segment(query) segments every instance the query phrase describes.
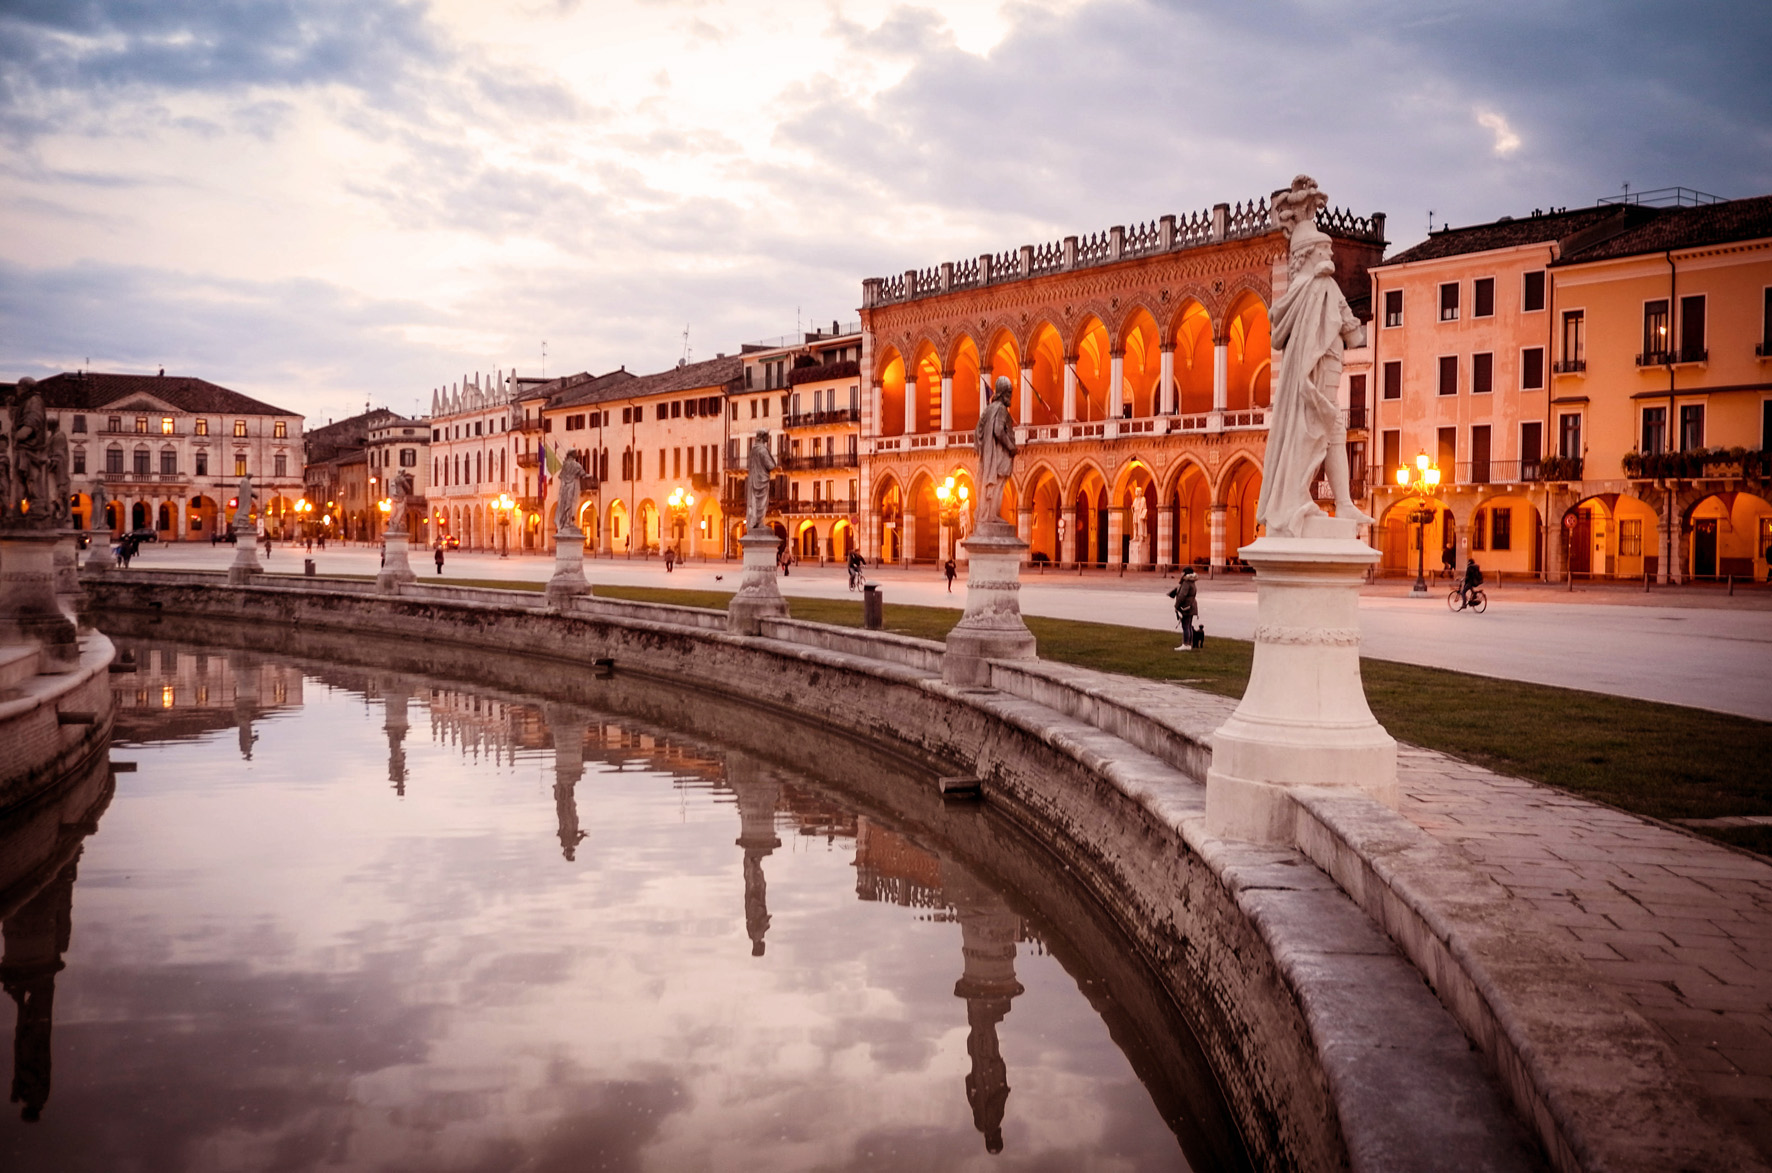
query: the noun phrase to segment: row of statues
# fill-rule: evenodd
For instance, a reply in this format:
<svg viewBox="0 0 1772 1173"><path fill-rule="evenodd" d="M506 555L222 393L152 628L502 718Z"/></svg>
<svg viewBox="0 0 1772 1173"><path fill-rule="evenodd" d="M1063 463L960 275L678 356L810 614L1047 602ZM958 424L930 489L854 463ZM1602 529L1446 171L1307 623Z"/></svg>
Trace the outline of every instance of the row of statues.
<svg viewBox="0 0 1772 1173"><path fill-rule="evenodd" d="M69 502L72 491L71 459L67 437L60 430L58 422L48 418L43 398L33 379L27 377L19 380L11 400L12 431L10 437L0 437L0 484L4 489L4 525L9 528L42 529L66 527L70 520Z"/></svg>

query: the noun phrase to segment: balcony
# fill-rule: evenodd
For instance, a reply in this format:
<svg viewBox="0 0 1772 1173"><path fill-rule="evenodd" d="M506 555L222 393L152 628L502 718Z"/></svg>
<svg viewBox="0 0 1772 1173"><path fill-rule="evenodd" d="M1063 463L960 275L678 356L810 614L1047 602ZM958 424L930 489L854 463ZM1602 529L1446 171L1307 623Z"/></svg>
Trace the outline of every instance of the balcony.
<svg viewBox="0 0 1772 1173"><path fill-rule="evenodd" d="M860 422L860 407L848 407L835 409L791 414L784 417L782 427L789 430L806 427L856 424Z"/></svg>
<svg viewBox="0 0 1772 1173"><path fill-rule="evenodd" d="M1362 430L1368 428L1368 409L1363 406L1349 407L1347 425L1348 430Z"/></svg>
<svg viewBox="0 0 1772 1173"><path fill-rule="evenodd" d="M1676 351L1664 351L1648 352L1637 355L1637 364L1639 368L1653 369L1657 367L1706 364L1708 360L1708 350L1703 348L1687 348Z"/></svg>
<svg viewBox="0 0 1772 1173"><path fill-rule="evenodd" d="M1571 374L1585 374L1587 365L1585 359L1562 359L1553 363L1553 373L1558 375ZM1644 356L1639 356L1638 366L1644 365L1642 360Z"/></svg>
<svg viewBox="0 0 1772 1173"><path fill-rule="evenodd" d="M524 433L539 433L543 431L543 424L541 419L515 419L511 421L510 431Z"/></svg>
<svg viewBox="0 0 1772 1173"><path fill-rule="evenodd" d="M516 455L516 462L519 468L526 469L533 469L539 467L539 452L522 452Z"/></svg>
<svg viewBox="0 0 1772 1173"><path fill-rule="evenodd" d="M779 461L780 467L786 471L806 471L832 469L849 469L860 468L860 452L841 452L787 457Z"/></svg>
<svg viewBox="0 0 1772 1173"><path fill-rule="evenodd" d="M852 498L825 499L816 501L796 498L791 498L780 503L779 508L784 515L841 516L856 514L856 501Z"/></svg>
<svg viewBox="0 0 1772 1173"><path fill-rule="evenodd" d="M788 386L796 386L807 383L831 381L859 377L859 363L853 360L824 363L820 365L793 368L788 373Z"/></svg>

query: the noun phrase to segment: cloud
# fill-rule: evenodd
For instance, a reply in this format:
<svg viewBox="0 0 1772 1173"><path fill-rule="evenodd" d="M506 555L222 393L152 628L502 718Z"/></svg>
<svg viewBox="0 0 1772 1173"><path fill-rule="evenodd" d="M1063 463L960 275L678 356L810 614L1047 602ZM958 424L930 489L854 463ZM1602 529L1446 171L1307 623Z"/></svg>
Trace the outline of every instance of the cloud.
<svg viewBox="0 0 1772 1173"><path fill-rule="evenodd" d="M1513 130L1504 116L1496 112L1480 110L1474 113L1477 123L1492 132L1494 136L1493 154L1504 157L1512 154L1518 150L1522 141L1517 133Z"/></svg>

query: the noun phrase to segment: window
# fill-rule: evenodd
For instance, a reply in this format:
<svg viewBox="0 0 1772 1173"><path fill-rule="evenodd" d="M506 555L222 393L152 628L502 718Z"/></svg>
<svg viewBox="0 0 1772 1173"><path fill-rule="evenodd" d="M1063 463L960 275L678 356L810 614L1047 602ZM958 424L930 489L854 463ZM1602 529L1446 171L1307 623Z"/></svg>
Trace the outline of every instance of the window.
<svg viewBox="0 0 1772 1173"><path fill-rule="evenodd" d="M439 443L441 430L434 428L432 430L431 439L433 443Z"/></svg>
<svg viewBox="0 0 1772 1173"><path fill-rule="evenodd" d="M1473 283L1473 317L1492 317L1495 311L1495 279L1491 277L1477 278Z"/></svg>
<svg viewBox="0 0 1772 1173"><path fill-rule="evenodd" d="M417 453L416 449L410 448L402 448L399 454L399 463L401 467L416 467L417 461Z"/></svg>
<svg viewBox="0 0 1772 1173"><path fill-rule="evenodd" d="M121 431L121 416L112 415L107 418L107 430L113 432L117 432Z"/></svg>
<svg viewBox="0 0 1772 1173"><path fill-rule="evenodd" d="M1456 395L1458 391L1458 361L1456 356L1441 356L1438 361L1438 393L1442 396Z"/></svg>
<svg viewBox="0 0 1772 1173"><path fill-rule="evenodd" d="M1469 482L1475 484L1486 484L1490 482L1491 460L1491 425L1473 425L1471 429L1470 469Z"/></svg>
<svg viewBox="0 0 1772 1173"><path fill-rule="evenodd" d="M1543 424L1539 421L1530 421L1521 423L1521 443L1520 448L1522 468L1521 480L1536 480L1538 475L1538 468L1543 452Z"/></svg>
<svg viewBox="0 0 1772 1173"><path fill-rule="evenodd" d="M1386 290L1384 297L1384 327L1397 327L1403 325L1403 290Z"/></svg>
<svg viewBox="0 0 1772 1173"><path fill-rule="evenodd" d="M1562 342L1563 363L1559 369L1566 372L1574 372L1583 370L1585 366L1585 345L1584 310L1570 310L1564 312Z"/></svg>
<svg viewBox="0 0 1772 1173"><path fill-rule="evenodd" d="M275 420L273 426L273 438L283 439L287 437L287 421L281 420Z"/></svg>
<svg viewBox="0 0 1772 1173"><path fill-rule="evenodd" d="M1642 523L1640 519L1620 519L1618 523L1619 541L1619 556L1636 557L1642 555Z"/></svg>
<svg viewBox="0 0 1772 1173"><path fill-rule="evenodd" d="M1704 447L1704 419L1705 409L1703 404L1686 404L1679 407L1680 439L1680 451L1693 451Z"/></svg>
<svg viewBox="0 0 1772 1173"><path fill-rule="evenodd" d="M1401 361L1389 361L1384 364L1383 375L1383 398L1387 400L1401 399L1402 381Z"/></svg>
<svg viewBox="0 0 1772 1173"><path fill-rule="evenodd" d="M234 476L245 476L247 472L247 457L243 454L236 454L234 461Z"/></svg>
<svg viewBox="0 0 1772 1173"><path fill-rule="evenodd" d="M1459 304L1460 290L1457 282L1443 284L1439 287L1440 321L1453 321L1459 318Z"/></svg>
<svg viewBox="0 0 1772 1173"><path fill-rule="evenodd" d="M1667 354L1670 342L1668 326L1669 304L1665 298L1646 302L1644 306L1643 335L1643 355L1647 358L1660 358Z"/></svg>
<svg viewBox="0 0 1772 1173"><path fill-rule="evenodd" d="M207 453L201 451L195 454L195 475L199 477L206 477L208 474L208 464Z"/></svg>
<svg viewBox="0 0 1772 1173"><path fill-rule="evenodd" d="M1535 390L1544 388L1544 349L1540 347L1525 348L1521 353L1521 390Z"/></svg>
<svg viewBox="0 0 1772 1173"><path fill-rule="evenodd" d="M177 459L176 450L166 449L160 452L159 471L164 476L176 475L177 471Z"/></svg>
<svg viewBox="0 0 1772 1173"><path fill-rule="evenodd" d="M209 434L208 420L205 418L194 419L194 434L202 436Z"/></svg>
<svg viewBox="0 0 1772 1173"><path fill-rule="evenodd" d="M148 431L148 420L146 416L136 416L134 422L134 429L137 434L146 434Z"/></svg>
<svg viewBox="0 0 1772 1173"><path fill-rule="evenodd" d="M656 405L655 412L655 418L660 421L669 419L669 404L661 401Z"/></svg>
<svg viewBox="0 0 1772 1173"><path fill-rule="evenodd" d="M762 408L762 415L764 418L768 418L770 414L770 401L767 397L761 400Z"/></svg>
<svg viewBox="0 0 1772 1173"><path fill-rule="evenodd" d="M1772 285L1764 290L1764 298L1762 332L1762 339L1757 352L1763 356L1772 357Z"/></svg>
<svg viewBox="0 0 1772 1173"><path fill-rule="evenodd" d="M1494 358L1493 353L1478 353L1473 355L1472 394L1487 394L1493 392L1493 380Z"/></svg>
<svg viewBox="0 0 1772 1173"><path fill-rule="evenodd" d="M274 455L273 460L273 475L276 477L285 477L288 475L287 464L287 455L279 453Z"/></svg>
<svg viewBox="0 0 1772 1173"><path fill-rule="evenodd" d="M124 457L123 450L118 446L112 446L106 450L106 474L122 474L124 470Z"/></svg>
<svg viewBox="0 0 1772 1173"><path fill-rule="evenodd" d="M86 454L84 448L76 448L72 454L72 472L76 475L84 475L86 471Z"/></svg>
<svg viewBox="0 0 1772 1173"><path fill-rule="evenodd" d="M622 410L622 424L627 425L632 423L631 415L632 407L624 407Z"/></svg>
<svg viewBox="0 0 1772 1173"><path fill-rule="evenodd" d="M1704 294L1680 298L1680 343L1679 356L1681 362L1704 362L1707 358L1705 321L1706 299Z"/></svg>
<svg viewBox="0 0 1772 1173"><path fill-rule="evenodd" d="M730 406L730 419L736 422L739 418L739 405L737 401L731 401Z"/></svg>
<svg viewBox="0 0 1772 1173"><path fill-rule="evenodd" d="M1546 308L1546 273L1542 270L1523 273L1522 302L1522 310L1526 312L1541 311Z"/></svg>
<svg viewBox="0 0 1772 1173"><path fill-rule="evenodd" d="M1470 528L1470 548L1473 553L1482 551L1486 549L1486 533L1488 525L1487 510L1479 509L1473 516Z"/></svg>
<svg viewBox="0 0 1772 1173"><path fill-rule="evenodd" d="M1456 441L1457 431L1456 427L1442 427L1437 429L1436 438L1437 443L1436 460L1441 472L1442 484L1455 483L1456 459Z"/></svg>
<svg viewBox="0 0 1772 1173"><path fill-rule="evenodd" d="M666 478L666 450L661 447L658 451L658 478L662 480ZM661 412L665 409L662 403L659 409Z"/></svg>
<svg viewBox="0 0 1772 1173"><path fill-rule="evenodd" d="M237 437L244 437L248 435L246 421L242 419L236 419L233 425L233 435Z"/></svg>
<svg viewBox="0 0 1772 1173"><path fill-rule="evenodd" d="M1574 413L1567 413L1559 415L1559 456L1572 459L1582 457L1581 433L1581 415Z"/></svg>
<svg viewBox="0 0 1772 1173"><path fill-rule="evenodd" d="M1512 509L1508 507L1496 507L1489 510L1490 532L1490 549L1499 552L1511 550L1511 523Z"/></svg>
<svg viewBox="0 0 1772 1173"><path fill-rule="evenodd" d="M670 417L674 419L682 417L683 401L672 401L670 404Z"/></svg>
<svg viewBox="0 0 1772 1173"><path fill-rule="evenodd" d="M1650 407L1642 410L1640 453L1647 455L1655 455L1666 451L1667 433L1667 407Z"/></svg>
<svg viewBox="0 0 1772 1173"><path fill-rule="evenodd" d="M672 465L673 471L671 476L675 479L680 479L682 474L682 448L672 448Z"/></svg>
<svg viewBox="0 0 1772 1173"><path fill-rule="evenodd" d="M162 417L160 423L161 425L160 430L162 435L170 435L175 434L174 419L171 417Z"/></svg>
<svg viewBox="0 0 1772 1173"><path fill-rule="evenodd" d="M145 448L138 448L133 455L133 467L135 475L146 476L150 474L151 457L149 451Z"/></svg>
<svg viewBox="0 0 1772 1173"><path fill-rule="evenodd" d="M84 414L75 414L72 418L72 432L76 434L85 434L87 430L86 418ZM1772 304L1771 300L1768 304Z"/></svg>
<svg viewBox="0 0 1772 1173"><path fill-rule="evenodd" d="M479 437L484 435L483 426L484 421L476 421L473 424L473 435Z"/></svg>
<svg viewBox="0 0 1772 1173"><path fill-rule="evenodd" d="M1402 466L1401 451L1400 430L1390 429L1382 432L1381 437L1383 472L1386 481L1394 483L1397 469Z"/></svg>

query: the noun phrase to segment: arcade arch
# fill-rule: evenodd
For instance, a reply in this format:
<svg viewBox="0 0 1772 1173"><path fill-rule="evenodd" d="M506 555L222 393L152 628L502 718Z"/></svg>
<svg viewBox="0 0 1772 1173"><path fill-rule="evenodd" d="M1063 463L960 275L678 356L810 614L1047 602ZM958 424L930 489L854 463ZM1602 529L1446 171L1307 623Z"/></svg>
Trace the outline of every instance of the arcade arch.
<svg viewBox="0 0 1772 1173"><path fill-rule="evenodd" d="M980 382L980 359L977 346L969 336L963 336L955 348L952 366L952 385L951 420L953 430L968 431L976 429L983 393Z"/></svg>
<svg viewBox="0 0 1772 1173"><path fill-rule="evenodd" d="M1685 572L1694 577L1727 577L1763 579L1768 575L1767 549L1772 543L1772 503L1755 494L1739 491L1730 491L1707 496L1697 501L1687 510L1684 527L1689 537L1685 560Z"/></svg>
<svg viewBox="0 0 1772 1173"><path fill-rule="evenodd" d="M1268 406L1271 401L1270 374L1271 363L1270 330L1267 307L1254 293L1245 291L1233 302L1225 324L1227 410L1236 411Z"/></svg>
<svg viewBox="0 0 1772 1173"><path fill-rule="evenodd" d="M898 436L904 434L906 383L906 365L901 356L892 348L887 348L883 355L884 361L880 377L880 408L879 426L881 436Z"/></svg>
<svg viewBox="0 0 1772 1173"><path fill-rule="evenodd" d="M1070 560L1077 563L1105 565L1108 559L1108 514L1109 504L1108 487L1102 473L1091 464L1087 464L1078 471L1066 496L1067 511L1070 524Z"/></svg>
<svg viewBox="0 0 1772 1173"><path fill-rule="evenodd" d="M1100 421L1119 413L1119 389L1110 387L1112 365L1108 333L1099 318L1090 317L1079 333L1076 349L1076 419L1080 422Z"/></svg>
<svg viewBox="0 0 1772 1173"><path fill-rule="evenodd" d="M904 505L902 489L896 479L889 475L883 478L875 493L874 502L874 514L880 521L880 544L875 553L877 560L886 563L896 563L902 560L904 545Z"/></svg>
<svg viewBox="0 0 1772 1173"><path fill-rule="evenodd" d="M1212 410L1214 391L1214 343L1211 319L1199 301L1190 299L1184 306L1177 320L1174 336L1173 376L1176 387L1178 410L1184 414L1203 414Z"/></svg>
<svg viewBox="0 0 1772 1173"><path fill-rule="evenodd" d="M1059 548L1060 521L1063 507L1063 495L1058 482L1050 468L1043 466L1034 471L1027 483L1031 486L1026 495L1029 506L1029 528L1030 559L1056 563L1066 561L1067 557Z"/></svg>
<svg viewBox="0 0 1772 1173"><path fill-rule="evenodd" d="M1171 492L1171 546L1173 563L1177 565L1210 565L1211 483L1203 468L1196 462L1186 461L1180 470Z"/></svg>
<svg viewBox="0 0 1772 1173"><path fill-rule="evenodd" d="M1141 418L1158 414L1157 395L1161 372L1161 336L1154 319L1149 312L1141 307L1130 316L1122 329L1121 343L1122 359L1122 386L1119 392L1122 404L1130 404L1132 416Z"/></svg>
<svg viewBox="0 0 1772 1173"><path fill-rule="evenodd" d="M1224 558L1229 561L1237 558L1240 548L1254 541L1257 536L1256 514L1262 475L1255 462L1246 457L1237 457L1222 482L1220 503L1224 506Z"/></svg>

